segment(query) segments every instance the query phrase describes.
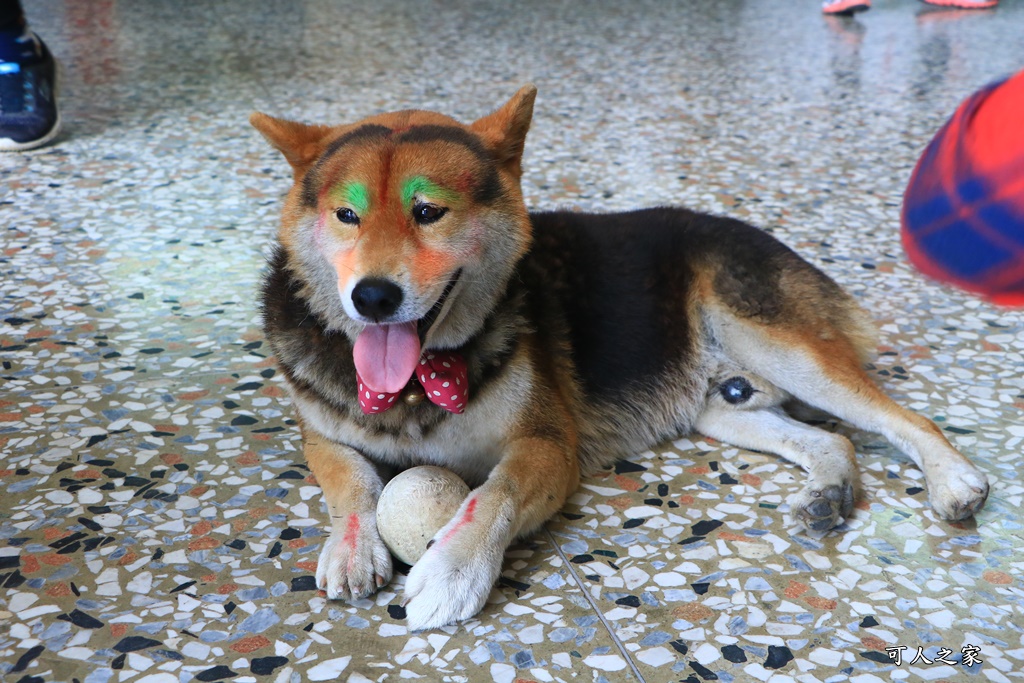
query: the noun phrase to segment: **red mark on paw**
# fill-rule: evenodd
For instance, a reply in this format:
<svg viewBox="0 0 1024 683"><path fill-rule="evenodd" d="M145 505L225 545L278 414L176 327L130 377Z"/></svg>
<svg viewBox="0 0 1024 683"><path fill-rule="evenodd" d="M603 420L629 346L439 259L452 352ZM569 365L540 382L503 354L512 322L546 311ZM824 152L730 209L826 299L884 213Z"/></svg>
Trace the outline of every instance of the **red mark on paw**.
<svg viewBox="0 0 1024 683"><path fill-rule="evenodd" d="M346 569L350 575L354 566L355 556L355 551L360 525L359 517L356 513L352 513L348 519L346 530L342 540L349 550L349 556Z"/></svg>
<svg viewBox="0 0 1024 683"><path fill-rule="evenodd" d="M443 545L463 527L473 521L477 500L476 498L471 498L467 503L464 511L461 517L455 525L445 535L440 542Z"/></svg>
<svg viewBox="0 0 1024 683"><path fill-rule="evenodd" d="M354 551L360 527L360 522L357 514L354 513L349 516L346 531L343 537L343 541L350 549Z"/></svg>

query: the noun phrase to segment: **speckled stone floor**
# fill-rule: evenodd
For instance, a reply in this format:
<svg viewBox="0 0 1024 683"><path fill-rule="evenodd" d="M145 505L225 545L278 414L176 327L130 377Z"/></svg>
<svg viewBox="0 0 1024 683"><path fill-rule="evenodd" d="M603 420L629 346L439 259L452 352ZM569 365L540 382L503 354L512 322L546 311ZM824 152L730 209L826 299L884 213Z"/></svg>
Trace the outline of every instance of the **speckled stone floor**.
<svg viewBox="0 0 1024 683"><path fill-rule="evenodd" d="M1024 676L1024 456L1024 313L999 310L920 278L903 260L897 237L901 194L916 156L962 97L1024 65L1024 2L1009 0L988 13L935 12L909 1L883 0L855 20L824 19L816 2L521 2L490 6L481 3L147 2L27 0L30 19L63 63L64 135L49 149L0 157L0 587L0 679L13 682L362 681L756 681L1021 680ZM245 122L252 109L314 122L344 122L389 108L434 108L467 120L488 112L528 80L541 89L523 183L530 206L611 210L670 203L741 217L769 229L850 289L876 317L883 333L873 374L900 401L934 420L992 478L992 495L976 522L948 525L932 515L919 472L880 438L826 421L857 444L865 490L852 519L821 540L791 533L784 500L804 477L792 464L693 436L683 437L588 480L547 529L509 550L502 579L482 614L469 622L427 633L408 633L400 604L402 574L371 600L328 602L312 581L326 516L303 461L289 403L262 342L253 300L290 171Z"/></svg>

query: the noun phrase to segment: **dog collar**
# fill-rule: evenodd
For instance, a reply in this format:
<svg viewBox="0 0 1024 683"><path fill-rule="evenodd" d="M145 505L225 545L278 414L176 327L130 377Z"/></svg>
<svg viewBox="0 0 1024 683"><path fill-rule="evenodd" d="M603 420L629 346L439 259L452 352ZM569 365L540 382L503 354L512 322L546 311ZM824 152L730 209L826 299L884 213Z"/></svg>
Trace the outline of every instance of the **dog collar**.
<svg viewBox="0 0 1024 683"><path fill-rule="evenodd" d="M461 414L468 399L468 375L466 362L461 354L448 351L431 351L420 358L417 368L403 392L396 393L376 392L366 387L361 377L357 374L359 404L364 414L382 413L393 407L398 397L404 395L404 400L411 405L415 405L422 401L424 396L439 407L452 413Z"/></svg>

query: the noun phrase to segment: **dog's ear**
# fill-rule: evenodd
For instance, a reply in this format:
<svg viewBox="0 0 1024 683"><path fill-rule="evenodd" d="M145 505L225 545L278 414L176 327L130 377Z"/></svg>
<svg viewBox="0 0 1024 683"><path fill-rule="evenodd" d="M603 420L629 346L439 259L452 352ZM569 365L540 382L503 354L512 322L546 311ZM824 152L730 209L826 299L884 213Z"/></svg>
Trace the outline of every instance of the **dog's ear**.
<svg viewBox="0 0 1024 683"><path fill-rule="evenodd" d="M314 161L322 150L322 143L332 130L329 126L304 124L277 118L255 111L249 118L250 124L260 132L272 146L281 152L292 167L296 178L300 178Z"/></svg>
<svg viewBox="0 0 1024 683"><path fill-rule="evenodd" d="M517 177L521 176L521 160L526 136L530 126L537 89L532 83L524 86L507 102L495 112L476 121L470 125L470 129L481 137L495 156L498 162Z"/></svg>

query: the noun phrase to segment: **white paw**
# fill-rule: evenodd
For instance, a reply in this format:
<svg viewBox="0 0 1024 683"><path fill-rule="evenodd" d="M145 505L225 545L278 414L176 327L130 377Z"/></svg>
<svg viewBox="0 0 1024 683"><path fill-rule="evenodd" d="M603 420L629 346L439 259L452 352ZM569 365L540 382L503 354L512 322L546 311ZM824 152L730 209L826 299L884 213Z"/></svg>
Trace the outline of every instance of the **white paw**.
<svg viewBox="0 0 1024 683"><path fill-rule="evenodd" d="M442 547L435 543L410 571L405 584L405 606L408 625L411 630L436 628L474 616L482 609L491 590L499 576L503 557L503 547L496 551L479 548L477 552L466 554L458 552L455 543Z"/></svg>
<svg viewBox="0 0 1024 683"><path fill-rule="evenodd" d="M989 485L987 477L973 465L956 463L943 470L941 479L934 477L928 481L929 497L932 507L938 516L949 521L956 521L966 519L974 515L984 505L989 493Z"/></svg>
<svg viewBox="0 0 1024 683"><path fill-rule="evenodd" d="M390 580L392 573L391 555L378 534L374 511L355 514L336 520L330 536L325 542L318 561L316 576L317 587L325 590L329 599L355 599L365 597L384 585Z"/></svg>
<svg viewBox="0 0 1024 683"><path fill-rule="evenodd" d="M435 628L472 617L481 610L500 573L504 552L510 537L510 522L513 516L510 510L496 514L494 508L485 504L477 510L480 495L470 495L450 522L438 531L427 551L411 569L405 584L405 605L408 625L411 630Z"/></svg>

